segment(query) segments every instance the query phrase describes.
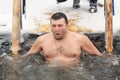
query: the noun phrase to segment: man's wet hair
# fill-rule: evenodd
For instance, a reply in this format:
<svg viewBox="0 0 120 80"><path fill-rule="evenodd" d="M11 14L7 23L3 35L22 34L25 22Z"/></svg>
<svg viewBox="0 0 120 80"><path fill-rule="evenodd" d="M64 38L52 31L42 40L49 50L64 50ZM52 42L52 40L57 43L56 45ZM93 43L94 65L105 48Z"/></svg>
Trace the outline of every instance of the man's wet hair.
<svg viewBox="0 0 120 80"><path fill-rule="evenodd" d="M66 24L68 24L68 20L66 15L65 14L61 12L56 12L58 13L54 13L51 17L51 19L57 20L63 18L65 19Z"/></svg>

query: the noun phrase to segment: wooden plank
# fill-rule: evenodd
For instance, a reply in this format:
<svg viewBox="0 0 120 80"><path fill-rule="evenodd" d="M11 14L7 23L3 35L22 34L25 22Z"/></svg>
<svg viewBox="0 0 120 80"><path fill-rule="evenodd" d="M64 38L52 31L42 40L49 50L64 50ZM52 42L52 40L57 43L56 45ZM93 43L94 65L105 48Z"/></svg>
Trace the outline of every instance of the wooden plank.
<svg viewBox="0 0 120 80"><path fill-rule="evenodd" d="M113 30L112 26L113 28L112 14L112 0L104 0L106 1L105 4L105 14L106 26L105 24L106 33L105 37L106 41L106 49L108 53L111 53L113 50Z"/></svg>
<svg viewBox="0 0 120 80"><path fill-rule="evenodd" d="M14 55L18 55L19 54L19 50L20 38L20 0L13 0L13 14L12 27L12 52Z"/></svg>

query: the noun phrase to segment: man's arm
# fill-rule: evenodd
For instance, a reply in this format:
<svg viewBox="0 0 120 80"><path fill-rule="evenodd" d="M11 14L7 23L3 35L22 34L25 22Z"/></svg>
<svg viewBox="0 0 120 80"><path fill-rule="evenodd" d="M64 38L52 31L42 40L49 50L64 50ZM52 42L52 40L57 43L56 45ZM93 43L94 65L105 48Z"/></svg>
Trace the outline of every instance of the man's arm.
<svg viewBox="0 0 120 80"><path fill-rule="evenodd" d="M22 56L22 57L26 57L31 54L35 54L39 53L42 49L42 45L41 47L42 42L40 37L38 37L35 41L31 48L27 53Z"/></svg>
<svg viewBox="0 0 120 80"><path fill-rule="evenodd" d="M98 56L102 56L102 55L98 50L89 39L87 36L83 35L82 34L81 38L83 42L82 44L82 48L83 50L88 52L88 53L97 55Z"/></svg>

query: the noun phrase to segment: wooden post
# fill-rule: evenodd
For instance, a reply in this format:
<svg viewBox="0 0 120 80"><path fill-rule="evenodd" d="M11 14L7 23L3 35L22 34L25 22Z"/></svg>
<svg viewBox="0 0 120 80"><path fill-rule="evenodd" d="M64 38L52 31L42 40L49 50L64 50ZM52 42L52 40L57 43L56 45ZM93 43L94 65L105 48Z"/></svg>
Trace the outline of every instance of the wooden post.
<svg viewBox="0 0 120 80"><path fill-rule="evenodd" d="M111 53L113 50L113 33L112 26L113 28L112 17L112 0L104 0L106 1L105 4L105 14L106 26L105 24L106 34L105 36L106 40L106 49L108 53Z"/></svg>
<svg viewBox="0 0 120 80"><path fill-rule="evenodd" d="M14 55L18 55L19 51L20 37L20 0L13 0L13 14L12 27L12 52Z"/></svg>

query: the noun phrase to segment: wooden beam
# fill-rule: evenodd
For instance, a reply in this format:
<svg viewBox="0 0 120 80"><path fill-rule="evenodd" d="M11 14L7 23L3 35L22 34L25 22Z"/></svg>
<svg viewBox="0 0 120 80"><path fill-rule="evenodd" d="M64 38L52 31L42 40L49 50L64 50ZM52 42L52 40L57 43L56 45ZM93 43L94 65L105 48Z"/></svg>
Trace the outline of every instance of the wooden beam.
<svg viewBox="0 0 120 80"><path fill-rule="evenodd" d="M19 54L19 50L20 38L20 0L13 0L13 14L12 27L12 52L14 55L18 55Z"/></svg>
<svg viewBox="0 0 120 80"><path fill-rule="evenodd" d="M105 37L106 39L106 49L108 53L111 53L113 50L113 30L112 26L113 28L112 14L112 0L104 0L106 1L105 4L105 17L106 23L105 27L106 31L105 29L106 33Z"/></svg>

